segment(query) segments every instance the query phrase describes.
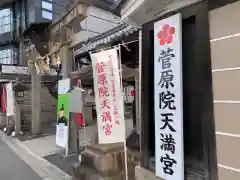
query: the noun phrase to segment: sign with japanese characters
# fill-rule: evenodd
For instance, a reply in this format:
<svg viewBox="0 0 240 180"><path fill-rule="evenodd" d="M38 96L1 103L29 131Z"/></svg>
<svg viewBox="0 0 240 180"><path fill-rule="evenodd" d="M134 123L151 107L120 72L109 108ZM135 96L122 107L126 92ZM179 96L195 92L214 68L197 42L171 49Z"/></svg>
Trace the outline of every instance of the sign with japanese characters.
<svg viewBox="0 0 240 180"><path fill-rule="evenodd" d="M183 122L182 87L182 51L181 26L182 28L181 19L181 15L178 14L163 20L159 21L154 24L154 84L155 106L155 140L156 162L156 176L157 176L166 180L184 180L184 161L183 138Z"/></svg>
<svg viewBox="0 0 240 180"><path fill-rule="evenodd" d="M56 144L61 147L66 148L68 148L68 141L69 123L69 110L68 103L69 101L68 92L70 89L70 79L64 79L58 81L58 97L57 116L56 137Z"/></svg>
<svg viewBox="0 0 240 180"><path fill-rule="evenodd" d="M110 50L104 51L97 53L91 54L92 64L93 70L94 84L95 98L97 115L98 127L98 131L99 143L102 144L122 142L126 141L125 140L125 126L123 104L123 96L120 83L120 79L119 70L117 50L115 48Z"/></svg>

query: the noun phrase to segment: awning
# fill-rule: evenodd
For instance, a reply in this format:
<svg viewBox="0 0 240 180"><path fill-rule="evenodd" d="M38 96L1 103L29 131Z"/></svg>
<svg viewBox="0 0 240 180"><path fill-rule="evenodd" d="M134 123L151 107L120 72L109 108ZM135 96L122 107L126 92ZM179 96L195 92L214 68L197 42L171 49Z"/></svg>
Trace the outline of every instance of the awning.
<svg viewBox="0 0 240 180"><path fill-rule="evenodd" d="M93 72L91 64L90 66L85 68L84 70L80 70L73 72L70 73L70 76L73 78L79 78L83 80L86 79L84 80L88 79L86 80L92 80L93 78ZM135 78L138 73L138 69L134 69L130 68L123 64L122 65L122 79L125 81L135 81Z"/></svg>
<svg viewBox="0 0 240 180"><path fill-rule="evenodd" d="M106 32L92 38L80 44L82 45L80 49L75 50L74 55L80 55L87 52L92 51L96 48L97 45L102 44L110 44L110 43L121 39L122 36L126 36L130 35L139 30L139 27L133 27L126 24L122 24Z"/></svg>

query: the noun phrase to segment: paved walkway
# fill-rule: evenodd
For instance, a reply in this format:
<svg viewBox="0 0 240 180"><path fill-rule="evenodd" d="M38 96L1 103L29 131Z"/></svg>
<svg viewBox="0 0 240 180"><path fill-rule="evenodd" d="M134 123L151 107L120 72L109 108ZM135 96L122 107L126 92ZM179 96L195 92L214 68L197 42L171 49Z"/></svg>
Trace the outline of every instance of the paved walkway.
<svg viewBox="0 0 240 180"><path fill-rule="evenodd" d="M68 180L73 179L69 175L71 170L71 166L66 168L65 165L72 164L71 158L62 159L59 155L60 150L55 144L55 135L42 137L40 138L30 140L20 141L18 139L6 136L0 130L0 180L50 180ZM85 140L84 131L82 128L80 131L80 145L83 146L87 143L91 143L96 138L97 126L93 125L86 128L87 142ZM132 128L132 120L126 120L126 135L129 135ZM12 164L12 169L10 168ZM9 178L6 176L9 175ZM32 172L35 171L36 173Z"/></svg>
<svg viewBox="0 0 240 180"><path fill-rule="evenodd" d="M54 165L50 163L46 160L30 151L27 147L18 140L14 138L7 136L6 136L0 131L0 180L54 180L68 180L72 179L68 174L64 172ZM12 171L10 170L11 166L11 163L7 163L7 160L2 160L2 158L4 158L8 159L8 156L10 156L14 159L18 159L21 163L20 164L24 164L29 168L27 171L37 176L36 178L31 176L29 179L26 175L22 178L26 171L22 169L23 167L18 163L14 161L13 169ZM13 174L10 178L10 179L2 175L3 174L5 169L9 172ZM2 145L3 143L3 147L7 149L3 152L1 149ZM18 177L17 174L19 172L21 172L21 176ZM9 154L4 152L8 151L13 154L7 155ZM40 148L42 148L41 145L36 145ZM7 167L3 164L8 164ZM1 167L4 167L2 171ZM33 172L35 170L36 174ZM9 161L11 162L11 158ZM15 175L16 174L16 176L12 176Z"/></svg>
<svg viewBox="0 0 240 180"><path fill-rule="evenodd" d="M42 178L35 173L24 161L20 159L20 157L15 154L8 146L7 144L2 141L2 139L0 139L0 179L3 180L42 180Z"/></svg>

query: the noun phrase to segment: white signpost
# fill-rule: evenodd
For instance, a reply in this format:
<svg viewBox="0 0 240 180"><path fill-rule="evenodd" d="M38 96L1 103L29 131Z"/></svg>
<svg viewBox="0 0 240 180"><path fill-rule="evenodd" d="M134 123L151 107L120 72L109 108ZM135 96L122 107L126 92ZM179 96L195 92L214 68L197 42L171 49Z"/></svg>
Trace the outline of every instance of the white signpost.
<svg viewBox="0 0 240 180"><path fill-rule="evenodd" d="M6 112L7 116L14 116L15 114L15 98L13 89L13 85L12 82L7 84L6 85L7 99L6 103L7 101Z"/></svg>
<svg viewBox="0 0 240 180"><path fill-rule="evenodd" d="M119 67L118 62L117 49L112 49L110 50L104 51L97 53L91 54L94 82L95 98L97 114L98 130L99 144L106 144L111 143L124 142L125 140L125 125L124 116L123 97L120 82Z"/></svg>
<svg viewBox="0 0 240 180"><path fill-rule="evenodd" d="M57 118L56 135L56 144L61 147L66 149L66 156L68 153L68 142L69 124L69 118L68 99L68 94L67 94L70 89L70 80L69 78L67 79L59 80L58 83L58 110L57 114L58 120Z"/></svg>
<svg viewBox="0 0 240 180"><path fill-rule="evenodd" d="M155 134L156 168L156 176L157 176L166 180L184 180L184 160L183 137L183 111L182 88L182 30L181 15L178 14L166 19L159 21L154 24L154 83L155 105Z"/></svg>

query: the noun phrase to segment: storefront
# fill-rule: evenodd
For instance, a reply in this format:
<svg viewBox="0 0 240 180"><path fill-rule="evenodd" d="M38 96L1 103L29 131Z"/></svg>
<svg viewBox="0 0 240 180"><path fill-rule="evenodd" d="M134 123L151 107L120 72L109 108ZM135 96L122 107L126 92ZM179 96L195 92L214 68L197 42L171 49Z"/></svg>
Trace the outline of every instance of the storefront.
<svg viewBox="0 0 240 180"><path fill-rule="evenodd" d="M156 179L155 173L156 171L156 157L157 148L161 148L155 146L155 139L157 136L154 131L157 118L154 111L155 107L154 101L156 101L154 85L155 85L154 66L154 38L156 38L154 32L154 25L161 20L180 14L182 26L182 68L183 120L184 170L184 179L224 180L227 179L235 180L239 179L239 160L236 149L239 149L239 129L239 125L231 119L236 119L240 116L237 111L239 104L239 97L238 92L239 85L235 80L239 73L239 63L235 61L239 54L236 44L239 38L239 26L236 18L240 16L240 2L226 1L214 1L201 1L192 5L170 12L158 18L143 25L142 32L142 43L143 47L142 62L142 99L141 122L141 165L136 168L136 180L149 179Z"/></svg>

